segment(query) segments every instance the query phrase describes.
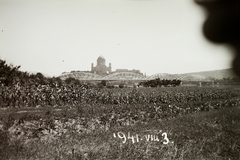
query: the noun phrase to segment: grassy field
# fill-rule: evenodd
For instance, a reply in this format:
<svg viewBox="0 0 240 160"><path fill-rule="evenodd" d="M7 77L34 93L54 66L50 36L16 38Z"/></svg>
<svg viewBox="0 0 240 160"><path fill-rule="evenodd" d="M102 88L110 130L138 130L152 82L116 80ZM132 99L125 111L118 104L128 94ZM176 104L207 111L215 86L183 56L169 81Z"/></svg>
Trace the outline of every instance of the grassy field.
<svg viewBox="0 0 240 160"><path fill-rule="evenodd" d="M147 88L131 89L124 89L102 90L98 100L103 103L98 103L94 97L94 102L83 102L75 106L47 106L15 108L2 108L0 114L0 159L70 159L74 160L79 159L117 159L121 160L144 159L198 159L235 160L240 159L240 88L237 86L232 87L231 86L218 88L206 87Z"/></svg>

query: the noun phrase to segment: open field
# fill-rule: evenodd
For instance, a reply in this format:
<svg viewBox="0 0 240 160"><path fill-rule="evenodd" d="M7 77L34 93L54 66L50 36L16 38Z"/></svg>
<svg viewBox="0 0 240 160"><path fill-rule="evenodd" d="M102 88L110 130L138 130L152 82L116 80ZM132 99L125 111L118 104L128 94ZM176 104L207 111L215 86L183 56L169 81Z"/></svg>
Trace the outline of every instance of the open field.
<svg viewBox="0 0 240 160"><path fill-rule="evenodd" d="M52 98L49 102L38 101L38 105L28 106L32 103L31 98L23 102L31 102L25 106L14 105L0 109L0 159L120 159L226 159L231 160L240 159L240 86L200 87L180 87L147 88L99 89L85 89L78 92L81 96L76 103L74 98L69 101L63 101L58 103L64 105L49 105L57 100ZM72 93L69 97L74 97Z"/></svg>

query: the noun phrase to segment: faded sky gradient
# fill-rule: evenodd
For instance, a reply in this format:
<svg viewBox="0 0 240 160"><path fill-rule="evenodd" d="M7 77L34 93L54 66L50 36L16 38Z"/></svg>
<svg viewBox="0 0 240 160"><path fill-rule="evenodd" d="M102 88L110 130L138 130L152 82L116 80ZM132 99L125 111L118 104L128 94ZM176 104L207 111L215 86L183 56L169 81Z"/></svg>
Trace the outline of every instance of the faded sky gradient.
<svg viewBox="0 0 240 160"><path fill-rule="evenodd" d="M195 4L193 0L0 0L0 58L15 65L21 65L21 71L40 72L52 76L57 76L65 71L69 72L73 70L91 70L91 63L96 64L96 60L101 54L106 60L106 65L111 62L113 70L120 69L138 69L142 72L151 75L157 73L181 73L210 70L229 68L231 67L232 55L229 48L224 45L216 45L209 42L203 37L201 29L205 17L205 13L203 9Z"/></svg>

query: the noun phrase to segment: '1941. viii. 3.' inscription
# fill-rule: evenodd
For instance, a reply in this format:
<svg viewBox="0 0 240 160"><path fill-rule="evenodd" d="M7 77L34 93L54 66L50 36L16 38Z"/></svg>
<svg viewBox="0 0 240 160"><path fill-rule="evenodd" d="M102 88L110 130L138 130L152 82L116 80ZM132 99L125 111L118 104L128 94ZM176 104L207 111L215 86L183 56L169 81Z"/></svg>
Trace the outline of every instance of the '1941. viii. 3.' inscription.
<svg viewBox="0 0 240 160"><path fill-rule="evenodd" d="M151 134L139 135L140 134L131 135L129 131L126 137L126 134L123 132L119 132L116 134L117 133L113 133L113 137L115 138L119 137L118 138L122 139L122 142L125 143L128 141L126 140L132 140L132 143L137 143L141 141L152 142L162 142L164 144L168 144L170 142L167 136L167 133L165 132L164 131L161 135L163 139L160 138L159 135L155 134ZM171 143L173 143L172 141Z"/></svg>

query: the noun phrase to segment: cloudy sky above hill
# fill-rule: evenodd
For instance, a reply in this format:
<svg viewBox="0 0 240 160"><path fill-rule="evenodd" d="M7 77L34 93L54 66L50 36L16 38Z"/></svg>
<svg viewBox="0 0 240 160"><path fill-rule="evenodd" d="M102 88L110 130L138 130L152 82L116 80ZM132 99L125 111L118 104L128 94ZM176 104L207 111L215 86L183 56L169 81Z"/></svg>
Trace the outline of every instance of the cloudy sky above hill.
<svg viewBox="0 0 240 160"><path fill-rule="evenodd" d="M15 65L21 65L21 70L26 71L42 72L52 76L59 76L63 71L82 70L91 70L91 63L96 64L96 60L101 54L106 60L106 65L111 62L113 70L120 69L137 69L146 74L151 75L157 73L180 73L230 68L232 59L230 49L223 45L216 45L209 42L203 37L201 29L205 16L204 10L195 4L193 0L68 0L0 0L0 58Z"/></svg>

